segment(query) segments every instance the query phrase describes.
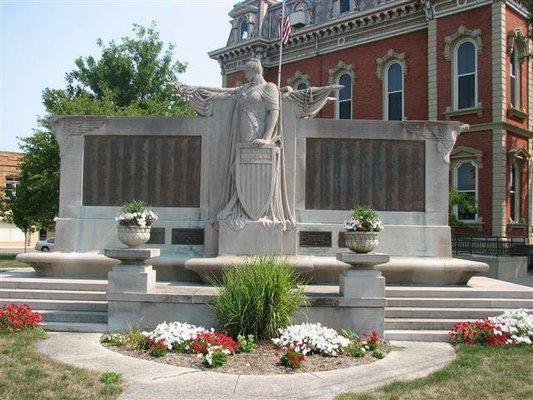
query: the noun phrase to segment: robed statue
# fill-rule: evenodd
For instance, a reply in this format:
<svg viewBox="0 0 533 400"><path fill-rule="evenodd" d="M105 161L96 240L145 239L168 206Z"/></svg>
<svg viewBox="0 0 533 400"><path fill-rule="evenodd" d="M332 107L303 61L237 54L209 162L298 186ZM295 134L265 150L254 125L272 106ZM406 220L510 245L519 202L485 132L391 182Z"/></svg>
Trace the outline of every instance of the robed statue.
<svg viewBox="0 0 533 400"><path fill-rule="evenodd" d="M227 157L221 194L209 218L215 229L223 221L236 232L241 229L250 221L259 221L266 229L280 226L285 230L292 229L297 225L289 205L286 187L285 162L281 121L281 112L282 94L278 86L265 80L261 63L258 59L252 59L244 65L244 74L249 83L233 88L217 88L195 87L175 84L182 98L190 103L200 115L211 115L213 100L231 98L233 102L228 141ZM319 111L328 99L328 94L337 87L329 86L322 88L311 88L300 91L288 90L282 95L296 101L299 117L311 117Z"/></svg>

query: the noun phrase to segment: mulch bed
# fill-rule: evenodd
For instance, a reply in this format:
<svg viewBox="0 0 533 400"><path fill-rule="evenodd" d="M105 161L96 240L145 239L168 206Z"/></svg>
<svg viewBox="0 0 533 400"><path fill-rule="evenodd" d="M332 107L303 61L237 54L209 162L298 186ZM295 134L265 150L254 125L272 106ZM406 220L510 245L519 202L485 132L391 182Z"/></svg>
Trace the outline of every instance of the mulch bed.
<svg viewBox="0 0 533 400"><path fill-rule="evenodd" d="M232 374L261 375L270 375L326 371L352 367L371 363L378 360L368 354L361 358L357 358L346 355L335 357L329 357L313 354L307 356L301 368L295 371L280 364L280 359L283 353L271 343L266 342L258 344L252 353L240 353L229 356L228 361L221 367L215 369L205 368L195 354L189 354L170 352L162 357L153 357L147 352L127 345L120 347L108 347L109 349L125 355L171 365ZM395 349L388 345L381 345L380 350L385 354Z"/></svg>

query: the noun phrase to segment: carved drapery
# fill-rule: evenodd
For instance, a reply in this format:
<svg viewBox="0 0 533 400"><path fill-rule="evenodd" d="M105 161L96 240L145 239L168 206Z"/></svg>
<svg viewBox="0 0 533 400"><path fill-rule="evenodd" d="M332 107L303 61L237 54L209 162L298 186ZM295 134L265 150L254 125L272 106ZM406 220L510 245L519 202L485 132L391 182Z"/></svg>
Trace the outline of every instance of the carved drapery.
<svg viewBox="0 0 533 400"><path fill-rule="evenodd" d="M293 76L287 79L287 81L288 85L294 88L295 88L301 83L306 83L308 88L309 87L311 86L310 82L310 78L308 74L304 74L300 71L299 70L295 72Z"/></svg>
<svg viewBox="0 0 533 400"><path fill-rule="evenodd" d="M428 121L429 122L410 122L404 121L402 124L407 132L413 136L419 138L430 138L435 139L438 153L441 154L442 158L446 163L450 164L450 154L454 146L460 131L458 130L453 130L449 131L447 127L440 124Z"/></svg>
<svg viewBox="0 0 533 400"><path fill-rule="evenodd" d="M283 98L294 101L297 106L297 116L300 118L312 118L321 110L328 101L330 93L341 88L339 85L332 85L324 87L313 87L303 90L289 90L283 94Z"/></svg>

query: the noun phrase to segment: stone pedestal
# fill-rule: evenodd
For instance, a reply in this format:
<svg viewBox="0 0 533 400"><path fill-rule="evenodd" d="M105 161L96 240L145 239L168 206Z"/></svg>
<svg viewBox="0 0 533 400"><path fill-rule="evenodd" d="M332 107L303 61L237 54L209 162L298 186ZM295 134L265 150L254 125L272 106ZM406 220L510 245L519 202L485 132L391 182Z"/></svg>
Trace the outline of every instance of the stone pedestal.
<svg viewBox="0 0 533 400"><path fill-rule="evenodd" d="M127 249L108 249L104 250L105 256L120 260L120 264L116 265L108 274L108 293L125 293L130 292L147 293L156 286L156 271L152 269L152 265L146 265L145 261L152 257L156 257L160 255L160 249L136 248L129 248Z"/></svg>
<svg viewBox="0 0 533 400"><path fill-rule="evenodd" d="M229 227L226 223L221 221L219 231L219 255L243 255L247 256L260 255L279 255L284 254L283 247L283 228L281 224L271 227L265 227L260 221L250 221L240 230L236 231Z"/></svg>
<svg viewBox="0 0 533 400"><path fill-rule="evenodd" d="M386 304L385 291L385 279L378 270L374 270L374 266L386 263L391 259L388 255L380 254L359 254L351 252L337 253L337 259L342 262L350 264L350 268L345 270L341 275L339 279L339 284L340 294L343 301L353 304L353 312L364 315L364 322L354 319L358 326L364 326L366 331L376 330L383 337L384 325L384 309ZM366 333L358 331L359 334Z"/></svg>

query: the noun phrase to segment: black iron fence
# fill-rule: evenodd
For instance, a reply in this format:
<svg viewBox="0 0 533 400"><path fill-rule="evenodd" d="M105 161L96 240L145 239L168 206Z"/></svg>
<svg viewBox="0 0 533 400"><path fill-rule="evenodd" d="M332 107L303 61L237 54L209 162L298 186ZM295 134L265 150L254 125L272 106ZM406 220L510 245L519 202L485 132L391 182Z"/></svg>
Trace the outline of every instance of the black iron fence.
<svg viewBox="0 0 533 400"><path fill-rule="evenodd" d="M494 256L533 256L533 246L530 245L527 238L498 237L492 236L475 236L459 234L452 234L452 251L454 255L461 254L472 254Z"/></svg>

